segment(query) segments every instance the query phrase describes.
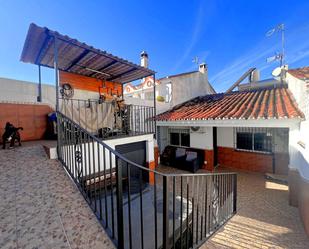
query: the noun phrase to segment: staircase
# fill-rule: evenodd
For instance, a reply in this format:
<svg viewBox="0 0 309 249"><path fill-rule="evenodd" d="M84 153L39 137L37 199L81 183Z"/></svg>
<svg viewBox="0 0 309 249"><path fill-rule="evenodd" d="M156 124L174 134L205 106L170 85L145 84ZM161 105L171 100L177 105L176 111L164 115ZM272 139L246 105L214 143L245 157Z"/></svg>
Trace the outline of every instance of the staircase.
<svg viewBox="0 0 309 249"><path fill-rule="evenodd" d="M183 174L165 174L149 169L130 161L62 113L58 111L58 157L64 168L70 175L104 228L110 237L118 248L196 248L203 243L216 231L236 213L236 201L237 197L236 188L237 179L235 173Z"/></svg>

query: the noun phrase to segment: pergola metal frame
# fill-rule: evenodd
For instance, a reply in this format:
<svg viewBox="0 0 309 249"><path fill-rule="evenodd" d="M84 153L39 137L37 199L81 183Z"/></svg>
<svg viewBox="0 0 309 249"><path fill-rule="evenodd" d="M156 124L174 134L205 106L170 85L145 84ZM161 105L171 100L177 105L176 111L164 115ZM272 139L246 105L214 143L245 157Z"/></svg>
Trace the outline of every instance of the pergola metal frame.
<svg viewBox="0 0 309 249"><path fill-rule="evenodd" d="M21 61L28 62L38 65L39 80L38 95L38 102L42 102L42 97L41 66L55 69L56 106L56 111L59 112L59 70L72 73L80 74L71 69L76 66L91 72L90 75L83 73L80 75L96 78L100 80L114 81L123 85L130 82L144 78L149 76L153 76L154 104L154 112L156 115L156 86L155 71L143 67L112 55L106 52L92 47L75 39L62 35L55 31L50 30L45 27L43 28L31 23L29 29L21 57ZM69 48L77 47L84 50L82 52L73 58L60 58L63 60L67 60L69 66L65 68L59 68L59 42L65 42ZM80 64L80 61L90 53L93 53L99 57L110 59L111 61L104 65L102 65L99 69ZM124 67L130 67L130 69L115 75L112 75L106 71L117 64L118 62L121 70ZM51 46L53 46L53 64L43 63L42 62ZM35 41L36 40L40 42L40 36L46 36L38 51ZM130 80L124 81L120 81L125 76L131 79ZM136 76L135 78L133 72L137 72L142 77ZM155 121L155 139L156 137L156 119ZM36 52L37 56L34 56L34 52ZM97 77L99 73L101 77ZM101 78L103 74L105 77ZM122 96L123 98L123 91Z"/></svg>

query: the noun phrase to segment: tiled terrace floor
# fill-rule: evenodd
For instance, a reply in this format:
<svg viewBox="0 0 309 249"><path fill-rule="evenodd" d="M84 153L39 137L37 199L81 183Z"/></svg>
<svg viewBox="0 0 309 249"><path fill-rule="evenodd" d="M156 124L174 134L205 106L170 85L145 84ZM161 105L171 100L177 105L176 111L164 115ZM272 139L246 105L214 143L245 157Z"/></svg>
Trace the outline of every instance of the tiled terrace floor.
<svg viewBox="0 0 309 249"><path fill-rule="evenodd" d="M264 175L255 173L238 172L238 189L237 214L200 248L208 248L241 248L239 249L272 248L309 249L309 239L305 233L303 226L298 213L298 209L288 205L288 186L271 182L265 179ZM168 173L184 172L173 168L160 166L158 170ZM206 171L200 170L201 173Z"/></svg>
<svg viewBox="0 0 309 249"><path fill-rule="evenodd" d="M83 198L57 161L53 160L48 160L43 149L39 144L33 146L17 147L11 150L0 150L0 248L3 249L7 248L40 249L46 248L50 249L65 248L114 248L114 246L98 222Z"/></svg>
<svg viewBox="0 0 309 249"><path fill-rule="evenodd" d="M20 148L16 148L12 150L0 150L0 248L48 248L52 249L63 248L115 248L101 227L83 198L57 161L47 159L41 146L27 146ZM305 233L300 220L297 209L288 205L288 191L287 186L266 181L263 175L250 173L240 172L238 178L238 213L207 242L201 248L289 248L294 249L309 248L309 240ZM171 168L161 166L159 170L167 172L180 172Z"/></svg>

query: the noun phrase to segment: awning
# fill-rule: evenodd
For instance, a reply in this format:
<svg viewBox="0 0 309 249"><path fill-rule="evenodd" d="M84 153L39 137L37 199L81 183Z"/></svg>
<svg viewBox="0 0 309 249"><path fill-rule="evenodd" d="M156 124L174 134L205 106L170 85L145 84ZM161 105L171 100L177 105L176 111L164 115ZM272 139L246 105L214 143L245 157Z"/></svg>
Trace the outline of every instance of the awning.
<svg viewBox="0 0 309 249"><path fill-rule="evenodd" d="M129 82L149 76L154 74L156 72L125 60L101 50L92 47L75 39L60 34L45 27L40 27L32 23L29 28L28 32L21 56L21 61L38 65L54 68L54 46L55 38L57 38L58 52L58 69L64 71L105 80L121 83L123 84Z"/></svg>

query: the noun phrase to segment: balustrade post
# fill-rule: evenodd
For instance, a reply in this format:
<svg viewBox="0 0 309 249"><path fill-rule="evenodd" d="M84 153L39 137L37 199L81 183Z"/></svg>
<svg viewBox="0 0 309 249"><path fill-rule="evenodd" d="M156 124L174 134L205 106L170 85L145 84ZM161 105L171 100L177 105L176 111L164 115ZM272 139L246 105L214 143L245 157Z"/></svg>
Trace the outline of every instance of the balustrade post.
<svg viewBox="0 0 309 249"><path fill-rule="evenodd" d="M124 230L123 211L123 196L122 177L122 163L120 162L121 163L117 162L122 159L120 159L115 156L116 170L116 182L117 204L117 223L118 243L118 249L123 249L124 247Z"/></svg>

